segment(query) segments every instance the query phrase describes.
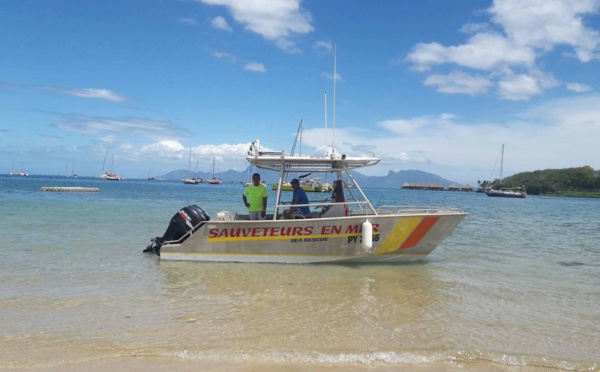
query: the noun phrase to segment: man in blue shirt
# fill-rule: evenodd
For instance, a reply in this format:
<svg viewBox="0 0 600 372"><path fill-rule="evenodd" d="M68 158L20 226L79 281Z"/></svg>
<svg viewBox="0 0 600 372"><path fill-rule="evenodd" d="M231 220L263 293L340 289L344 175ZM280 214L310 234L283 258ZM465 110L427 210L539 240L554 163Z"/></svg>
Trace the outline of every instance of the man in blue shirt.
<svg viewBox="0 0 600 372"><path fill-rule="evenodd" d="M293 198L291 204L296 205L309 204L308 198L305 192L301 187L298 179L293 179L290 183L292 187L293 191ZM308 206L301 206L299 207L292 207L284 211L283 216L287 219L292 218L294 214L299 214L305 216L311 212Z"/></svg>

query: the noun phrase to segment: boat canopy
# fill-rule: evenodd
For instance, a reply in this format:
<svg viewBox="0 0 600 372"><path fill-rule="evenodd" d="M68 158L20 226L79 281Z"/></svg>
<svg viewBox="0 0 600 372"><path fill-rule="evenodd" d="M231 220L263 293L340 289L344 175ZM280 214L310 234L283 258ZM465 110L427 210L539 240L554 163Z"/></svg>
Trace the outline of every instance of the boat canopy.
<svg viewBox="0 0 600 372"><path fill-rule="evenodd" d="M289 155L284 151L262 151L260 147L260 142L256 139L251 145L246 158L252 165L258 168L279 171L285 168L285 172L348 172L351 170L378 164L381 159L376 157L349 157L345 155L332 154L328 156L320 157L299 156Z"/></svg>

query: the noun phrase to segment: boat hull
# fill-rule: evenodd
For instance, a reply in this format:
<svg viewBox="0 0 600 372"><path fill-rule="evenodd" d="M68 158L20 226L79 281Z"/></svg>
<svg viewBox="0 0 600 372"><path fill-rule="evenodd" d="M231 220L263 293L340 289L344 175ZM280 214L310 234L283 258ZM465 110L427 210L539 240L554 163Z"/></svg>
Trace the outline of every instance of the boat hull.
<svg viewBox="0 0 600 372"><path fill-rule="evenodd" d="M526 198L526 194L525 193L506 191L489 191L485 193L487 194L486 195L490 197L495 197L514 198Z"/></svg>
<svg viewBox="0 0 600 372"><path fill-rule="evenodd" d="M166 242L160 250L161 259L176 260L223 262L288 263L352 262L369 263L397 262L421 260L429 254L451 233L467 214L459 211L448 211L433 213L413 213L388 215L350 216L339 218L313 218L286 220L270 220L260 221L236 220L236 215L230 220L209 221L179 242ZM363 243L363 223L368 220L372 227L371 246ZM218 213L227 217L226 213Z"/></svg>

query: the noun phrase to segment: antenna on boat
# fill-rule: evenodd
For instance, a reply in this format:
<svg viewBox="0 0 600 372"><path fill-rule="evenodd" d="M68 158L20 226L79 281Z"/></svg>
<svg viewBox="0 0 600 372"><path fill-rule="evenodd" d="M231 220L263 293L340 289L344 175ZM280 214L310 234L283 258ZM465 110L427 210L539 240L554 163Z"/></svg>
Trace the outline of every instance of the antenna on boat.
<svg viewBox="0 0 600 372"><path fill-rule="evenodd" d="M334 64L333 85L333 103L332 124L333 131L332 134L332 153L335 153L335 147L334 143L335 135L336 109L336 82L337 78L336 69L336 60L337 50L336 43L334 43Z"/></svg>
<svg viewBox="0 0 600 372"><path fill-rule="evenodd" d="M324 97L324 101L325 127L325 149L326 153L325 156L329 156L328 142L328 138L327 134L328 130L328 123L327 118L328 120L327 109L327 94L325 91Z"/></svg>

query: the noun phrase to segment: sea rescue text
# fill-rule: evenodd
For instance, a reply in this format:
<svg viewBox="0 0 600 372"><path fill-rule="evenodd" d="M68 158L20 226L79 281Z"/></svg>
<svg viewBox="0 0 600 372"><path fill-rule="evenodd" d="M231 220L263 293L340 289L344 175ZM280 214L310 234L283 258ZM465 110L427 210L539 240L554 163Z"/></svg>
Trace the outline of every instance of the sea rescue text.
<svg viewBox="0 0 600 372"><path fill-rule="evenodd" d="M209 239L215 239L253 237L320 237L332 237L349 236L347 237L357 236L362 233L362 224L354 225L328 225L322 226L316 232L314 226L284 226L262 227L247 227L225 228L213 228L208 231ZM373 224L373 234L379 234L379 224Z"/></svg>

